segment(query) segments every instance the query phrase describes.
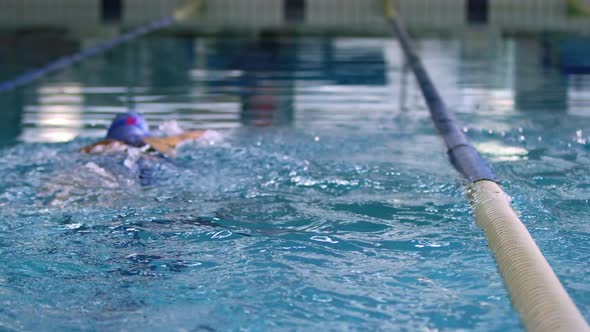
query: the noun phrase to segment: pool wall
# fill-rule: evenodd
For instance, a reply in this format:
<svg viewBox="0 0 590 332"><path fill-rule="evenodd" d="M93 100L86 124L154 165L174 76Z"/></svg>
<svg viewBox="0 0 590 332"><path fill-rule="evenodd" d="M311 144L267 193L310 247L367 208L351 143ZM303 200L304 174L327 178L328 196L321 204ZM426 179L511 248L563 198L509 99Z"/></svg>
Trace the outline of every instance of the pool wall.
<svg viewBox="0 0 590 332"><path fill-rule="evenodd" d="M383 21L381 0L279 0L194 0L200 6L191 19L176 28L207 33L233 32L244 33L268 29L289 30L307 34L329 33L348 34L388 35L388 25ZM506 33L535 33L541 31L590 31L590 22L584 9L590 8L588 0L532 0L522 1L500 0L479 1L471 0L397 0L396 4L409 30L440 31L459 31L471 26ZM24 2L19 0L5 0L0 3L0 29L45 28L55 28L64 29L75 35L82 36L112 35L120 29L128 29L169 15L187 1L177 0L32 0ZM484 15L473 15L474 8L484 9Z"/></svg>

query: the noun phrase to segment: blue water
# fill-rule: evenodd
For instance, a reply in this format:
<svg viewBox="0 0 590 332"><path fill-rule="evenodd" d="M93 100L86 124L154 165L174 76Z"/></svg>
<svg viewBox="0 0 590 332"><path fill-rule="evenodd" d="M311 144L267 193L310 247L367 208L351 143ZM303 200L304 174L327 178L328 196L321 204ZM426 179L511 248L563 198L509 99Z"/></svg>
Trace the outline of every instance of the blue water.
<svg viewBox="0 0 590 332"><path fill-rule="evenodd" d="M150 36L1 97L0 104L13 122L0 143L0 329L8 331L71 330L192 331L269 330L522 331L482 231L474 225L459 177L447 161L443 145L435 133L416 84L405 66L396 42L388 39L315 38L256 40ZM440 39L422 38L416 43L441 93L464 125L466 133L496 170L520 215L584 316L590 319L590 263L589 191L590 76L565 70L562 63L545 58L559 48L559 40L549 45L538 37L487 39L462 37ZM206 138L180 147L176 159L147 159L136 151L99 155L82 155L77 149L102 137L113 114L130 109L142 111L154 129L166 134L179 129L209 129ZM150 169L149 181L139 180L141 162Z"/></svg>

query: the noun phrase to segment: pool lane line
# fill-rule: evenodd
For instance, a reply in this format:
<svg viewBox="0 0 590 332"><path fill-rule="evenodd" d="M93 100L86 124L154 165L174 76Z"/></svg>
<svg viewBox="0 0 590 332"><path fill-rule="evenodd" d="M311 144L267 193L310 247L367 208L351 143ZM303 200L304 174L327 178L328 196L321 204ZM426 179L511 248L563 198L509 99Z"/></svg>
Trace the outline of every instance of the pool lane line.
<svg viewBox="0 0 590 332"><path fill-rule="evenodd" d="M31 83L49 74L62 70L75 64L83 60L103 53L115 47L153 32L170 26L178 22L185 20L202 8L202 1L198 0L187 1L184 6L180 7L171 15L157 20L126 33L92 47L80 51L71 55L64 56L57 59L40 68L36 68L7 81L0 82L0 93L7 92L17 88Z"/></svg>
<svg viewBox="0 0 590 332"><path fill-rule="evenodd" d="M427 104L434 124L447 146L450 161L455 168L468 182L466 193L477 225L485 231L488 244L495 256L496 261L514 306L520 314L521 320L528 331L590 331L588 324L561 284L559 280L510 203L510 198L499 185L493 171L470 144L460 128L453 114L448 110L414 49L408 34L397 15L390 0L384 0L384 8L385 16L398 38L408 63L414 73Z"/></svg>

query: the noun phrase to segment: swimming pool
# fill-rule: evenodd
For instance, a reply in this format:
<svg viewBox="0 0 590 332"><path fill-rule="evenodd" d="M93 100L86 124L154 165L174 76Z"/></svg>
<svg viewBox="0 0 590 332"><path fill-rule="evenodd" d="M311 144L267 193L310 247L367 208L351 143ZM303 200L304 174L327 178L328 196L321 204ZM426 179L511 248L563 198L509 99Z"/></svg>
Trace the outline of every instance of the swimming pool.
<svg viewBox="0 0 590 332"><path fill-rule="evenodd" d="M0 274L1 301L0 326L7 330L285 330L319 328L329 330L522 330L481 230L474 225L458 175L449 164L418 90L395 41L384 39L342 38L271 38L262 40L152 36L126 45L0 98L3 108L15 110L16 131L3 139L0 154L0 254L5 265ZM539 37L487 37L421 38L417 42L425 63L450 107L455 110L469 138L492 164L534 238L587 320L590 316L589 264L588 187L589 75L568 71L548 57L547 42ZM144 186L136 178L135 155L86 156L76 150L101 136L113 115L133 107L164 132L180 128L214 130L203 141L183 146L175 160L154 161L152 181Z"/></svg>

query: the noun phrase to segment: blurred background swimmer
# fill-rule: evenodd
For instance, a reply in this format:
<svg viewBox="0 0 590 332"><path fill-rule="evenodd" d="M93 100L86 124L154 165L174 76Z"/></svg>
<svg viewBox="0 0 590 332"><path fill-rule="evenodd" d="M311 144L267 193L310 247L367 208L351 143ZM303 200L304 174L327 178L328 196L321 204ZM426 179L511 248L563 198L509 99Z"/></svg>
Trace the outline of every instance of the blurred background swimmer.
<svg viewBox="0 0 590 332"><path fill-rule="evenodd" d="M184 132L176 135L156 137L151 134L149 127L145 119L139 114L135 112L119 113L112 122L109 128L105 139L80 149L86 153L98 153L124 150L128 147L139 148L147 152L159 152L166 156L173 156L178 146L184 142L201 138L207 131L192 131Z"/></svg>

